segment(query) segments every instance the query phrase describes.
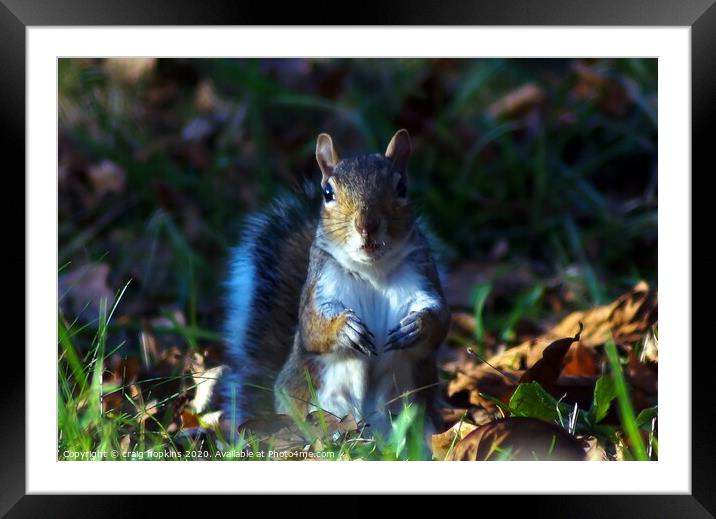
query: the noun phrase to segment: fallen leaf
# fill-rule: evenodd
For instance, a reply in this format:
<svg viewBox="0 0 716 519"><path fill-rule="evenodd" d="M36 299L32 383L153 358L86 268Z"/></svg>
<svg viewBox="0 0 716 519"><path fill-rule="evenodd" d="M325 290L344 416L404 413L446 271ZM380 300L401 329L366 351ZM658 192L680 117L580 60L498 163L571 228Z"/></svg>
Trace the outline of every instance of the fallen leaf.
<svg viewBox="0 0 716 519"><path fill-rule="evenodd" d="M628 353L628 362L625 370L625 374L627 381L631 387L630 395L632 399L634 407L637 412L649 407L655 406L658 401L658 365L653 363L640 362L632 348Z"/></svg>
<svg viewBox="0 0 716 519"><path fill-rule="evenodd" d="M612 336L617 343L625 343L637 340L645 334L657 321L657 292L642 281L612 303L584 311L574 312L566 317L547 332L539 337L524 342L486 360L495 366L513 369L523 364L528 368L534 365L541 358L543 350L555 340L568 336L582 323L584 328L580 336L580 342L584 347L591 348L603 346Z"/></svg>
<svg viewBox="0 0 716 519"><path fill-rule="evenodd" d="M139 377L140 369L140 364L138 359L134 357L125 357L118 354L112 354L105 362L105 366L102 382L103 389L102 404L103 412L118 414L122 412L131 413L136 411L132 405L127 399L127 395L132 398L140 392L136 382Z"/></svg>
<svg viewBox="0 0 716 519"><path fill-rule="evenodd" d="M524 373L519 381L521 384L536 381L548 392L552 389L562 370L562 362L567 351L574 342L579 342L583 326L581 322L579 324L579 330L574 337L570 337L559 339L555 341L543 350L541 359Z"/></svg>
<svg viewBox="0 0 716 519"><path fill-rule="evenodd" d="M541 336L531 339L488 358L486 363L470 358L460 357L443 365L442 369L455 374L446 387L448 395L455 405L464 407L468 404L482 406L493 413L496 404L485 398L485 394L493 396L503 403L508 403L520 378L543 358L543 354L553 343L573 334L583 324L577 345L572 344L566 355L568 361L574 361L569 369L565 366L554 381L554 373L559 362L549 364L548 372L538 376L544 382L549 379L552 383L547 390L556 398L564 397L564 402L577 403L582 408L591 404L595 381L600 372L592 350L602 345L613 336L617 342L622 341L626 343L637 340L652 329L657 320L657 293L643 281L611 303L585 311L573 312ZM656 393L641 391L641 404L649 406ZM592 357L592 362L586 356Z"/></svg>
<svg viewBox="0 0 716 519"><path fill-rule="evenodd" d="M299 430L295 421L289 415L274 415L266 417L251 419L238 426L239 433L244 432L253 437L254 440L258 441L259 447L264 450L272 449L278 451L301 450L310 442L304 438Z"/></svg>
<svg viewBox="0 0 716 519"><path fill-rule="evenodd" d="M140 424L149 420L153 416L158 413L159 409L159 402L157 399L153 399L143 405L138 405L136 411L138 420ZM154 421L149 421L150 424Z"/></svg>
<svg viewBox="0 0 716 519"><path fill-rule="evenodd" d="M444 424L453 424L457 422L462 419L464 415L468 412L468 408L460 408L449 407L445 408L440 408L440 418Z"/></svg>
<svg viewBox="0 0 716 519"><path fill-rule="evenodd" d="M98 196L110 193L122 193L126 185L126 172L121 166L110 160L104 160L100 162L92 165L88 168L87 173L93 187Z"/></svg>
<svg viewBox="0 0 716 519"><path fill-rule="evenodd" d="M647 362L658 363L658 339L656 335L653 330L646 334L642 347L640 358L641 362Z"/></svg>
<svg viewBox="0 0 716 519"><path fill-rule="evenodd" d="M67 309L68 315L72 315L87 323L98 319L101 302L105 300L108 306L113 302L114 294L108 285L109 266L105 263L83 265L65 274L60 275L58 281L58 289L61 305Z"/></svg>
<svg viewBox="0 0 716 519"><path fill-rule="evenodd" d="M581 377L593 377L595 378L599 376L600 370L595 357L594 351L582 345L581 342L578 341L570 347L565 357L562 370L562 376Z"/></svg>
<svg viewBox="0 0 716 519"><path fill-rule="evenodd" d="M542 102L545 96L544 92L537 84L530 82L509 93L489 106L487 110L487 114L494 119L499 118L515 118L523 115Z"/></svg>
<svg viewBox="0 0 716 519"><path fill-rule="evenodd" d="M586 442L587 446L587 451L585 457L587 461L606 461L610 459L604 448L600 446L600 445L596 437L590 436L581 439Z"/></svg>
<svg viewBox="0 0 716 519"><path fill-rule="evenodd" d="M217 95L212 80L202 80L197 87L195 95L195 104L198 110L202 112L210 112L215 109L219 101L219 99Z"/></svg>
<svg viewBox="0 0 716 519"><path fill-rule="evenodd" d="M472 406L469 411L469 415L475 425L483 425L490 422L500 418L504 418L505 416L502 411L498 409L493 412L488 411L484 406Z"/></svg>
<svg viewBox="0 0 716 519"><path fill-rule="evenodd" d="M126 434L121 437L120 442L120 452L125 455L130 451L131 439L130 434Z"/></svg>
<svg viewBox="0 0 716 519"><path fill-rule="evenodd" d="M452 313L451 318L451 323L453 327L462 332L468 335L472 336L475 332L476 320L474 315L464 312L457 311Z"/></svg>
<svg viewBox="0 0 716 519"><path fill-rule="evenodd" d="M433 459L444 460L451 448L460 440L461 440L478 427L465 421L461 421L456 423L449 429L441 433L432 435L431 442Z"/></svg>
<svg viewBox="0 0 716 519"><path fill-rule="evenodd" d="M185 410L180 413L181 419L181 429L195 428L200 426L200 423L196 415L191 412L187 410Z"/></svg>
<svg viewBox="0 0 716 519"><path fill-rule="evenodd" d="M157 58L109 58L104 63L105 69L111 77L120 81L131 84L136 82L154 69L157 63Z"/></svg>
<svg viewBox="0 0 716 519"><path fill-rule="evenodd" d="M353 416L349 414L341 418L335 416L321 411L314 411L307 416L306 420L313 428L313 436L333 436L336 432L342 434L357 431L358 424Z"/></svg>
<svg viewBox="0 0 716 519"><path fill-rule="evenodd" d="M449 397L453 397L463 392L467 392L470 404L483 406L489 411L494 411L496 407L495 403L484 395L488 395L507 404L523 372L504 369L497 371L486 364L469 363L461 367L455 378L449 382L447 390Z"/></svg>
<svg viewBox="0 0 716 519"><path fill-rule="evenodd" d="M271 415L246 421L238 427L238 432L245 431L251 434L258 441L261 448L279 451L303 450L310 445L316 445L316 440L320 439L324 443L331 441L340 441L345 435L358 431L358 424L352 415L348 415L340 419L327 413L316 411L307 416L305 422L299 423L288 415Z"/></svg>
<svg viewBox="0 0 716 519"><path fill-rule="evenodd" d="M569 434L561 426L532 418L512 417L493 421L477 428L457 443L449 459L460 461L491 461L503 459L518 460L571 460L580 461L586 458L586 443Z"/></svg>
<svg viewBox="0 0 716 519"><path fill-rule="evenodd" d="M592 402L594 390L597 379L596 377L590 377L568 376L561 375L553 387L551 393L555 398L560 399L565 403L572 405L577 403L580 409L588 409Z"/></svg>
<svg viewBox="0 0 716 519"><path fill-rule="evenodd" d="M583 98L591 98L597 96L606 85L608 80L605 75L582 62L575 62L573 66L576 78L576 82L573 91L576 97Z"/></svg>

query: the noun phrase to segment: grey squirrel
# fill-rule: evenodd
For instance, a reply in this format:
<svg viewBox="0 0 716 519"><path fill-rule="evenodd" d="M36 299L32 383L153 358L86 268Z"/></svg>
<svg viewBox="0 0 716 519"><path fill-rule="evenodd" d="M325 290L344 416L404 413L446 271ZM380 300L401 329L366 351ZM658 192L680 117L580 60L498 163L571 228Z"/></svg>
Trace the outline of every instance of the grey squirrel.
<svg viewBox="0 0 716 519"><path fill-rule="evenodd" d="M251 217L246 224L241 245L232 252L228 282L228 312L225 331L228 350L228 367L219 384L224 417L236 423L274 413L304 416L318 407L339 417L351 414L358 420L375 421L386 418L390 410L400 410L403 394L426 407L429 417L436 422L437 370L434 353L447 334L449 315L433 256L407 196L407 165L413 147L407 130L397 131L384 152L340 160L330 135L322 134L317 137L316 158L321 171L321 201L293 196L277 200L265 211Z"/></svg>

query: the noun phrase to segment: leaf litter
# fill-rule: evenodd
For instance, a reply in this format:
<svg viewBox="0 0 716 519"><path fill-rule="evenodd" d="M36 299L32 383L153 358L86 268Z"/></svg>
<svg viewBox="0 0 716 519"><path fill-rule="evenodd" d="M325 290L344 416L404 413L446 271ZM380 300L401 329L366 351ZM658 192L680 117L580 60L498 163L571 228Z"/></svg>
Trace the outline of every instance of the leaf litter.
<svg viewBox="0 0 716 519"><path fill-rule="evenodd" d="M652 438L650 419L656 423L658 342L654 331L657 325L657 293L642 281L611 303L568 315L543 333L485 358L475 355L444 355L443 371L448 374L447 393L450 402L464 410L457 422L455 413L444 412L447 430L433 436L433 459L445 459L447 441L458 440L451 450L449 459L489 460L501 459L620 459L629 448L629 441L619 429L619 418L612 404L616 395L603 346L610 340L615 341L626 360L623 369L634 407L640 418L637 422L645 439ZM459 334L472 334L470 319L460 315L452 327ZM477 424L471 417L486 414L501 418ZM560 439L560 447L545 448L552 437ZM457 435L466 428L472 431L467 435Z"/></svg>

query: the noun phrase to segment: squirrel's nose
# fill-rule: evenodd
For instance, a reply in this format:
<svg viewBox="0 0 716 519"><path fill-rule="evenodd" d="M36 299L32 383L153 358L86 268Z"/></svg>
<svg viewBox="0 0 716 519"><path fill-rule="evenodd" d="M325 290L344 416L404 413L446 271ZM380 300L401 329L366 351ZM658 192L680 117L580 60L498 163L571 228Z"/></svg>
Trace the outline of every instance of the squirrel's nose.
<svg viewBox="0 0 716 519"><path fill-rule="evenodd" d="M378 229L379 225L379 220L362 217L357 217L355 221L355 226L360 235L366 238L375 235Z"/></svg>

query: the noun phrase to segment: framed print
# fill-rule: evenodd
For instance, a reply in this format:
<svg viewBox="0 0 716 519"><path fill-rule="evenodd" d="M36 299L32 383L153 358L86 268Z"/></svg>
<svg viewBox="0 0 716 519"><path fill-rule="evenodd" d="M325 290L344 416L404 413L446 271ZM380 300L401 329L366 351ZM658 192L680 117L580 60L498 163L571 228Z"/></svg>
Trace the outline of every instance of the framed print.
<svg viewBox="0 0 716 519"><path fill-rule="evenodd" d="M692 323L708 306L691 303L691 284L708 291L713 258L692 226L710 221L709 214L692 210L692 169L706 169L708 131L713 119L715 8L706 0L677 8L663 0L649 6L546 2L538 10L528 2L358 11L348 25L332 15L317 16L323 26L282 25L297 20L291 7L271 19L257 10L217 2L210 10L194 4L61 5L5 0L2 6L5 152L24 172L26 238L8 241L6 265L25 269L24 358L8 342L9 386L3 397L6 454L2 471L3 510L20 517L97 504L94 498L61 494L496 493L569 495L518 499L519 506L570 516L624 515L709 517L716 506L709 492L713 458L708 348L692 334ZM126 515L137 502L119 495L102 502L106 513ZM8 196L7 222L17 221L21 196Z"/></svg>

